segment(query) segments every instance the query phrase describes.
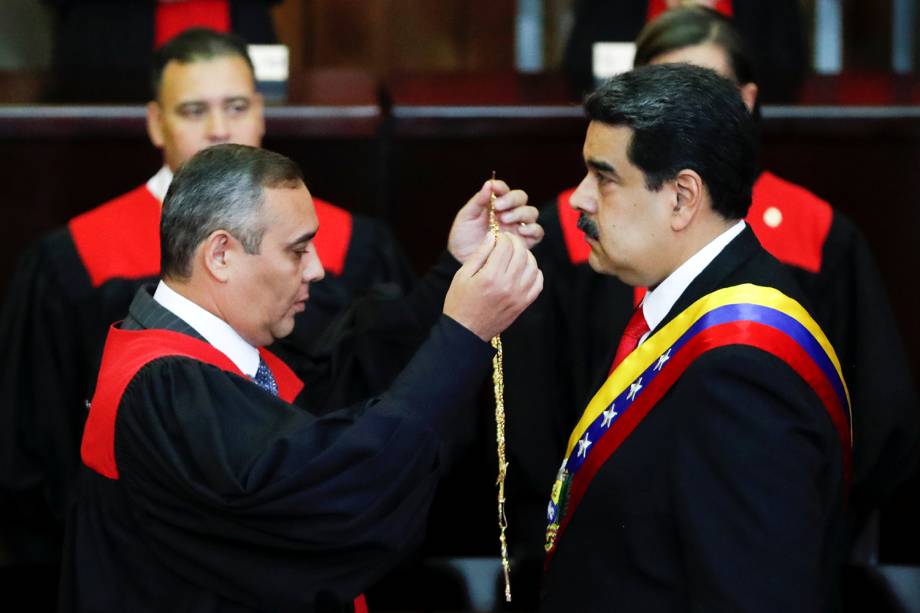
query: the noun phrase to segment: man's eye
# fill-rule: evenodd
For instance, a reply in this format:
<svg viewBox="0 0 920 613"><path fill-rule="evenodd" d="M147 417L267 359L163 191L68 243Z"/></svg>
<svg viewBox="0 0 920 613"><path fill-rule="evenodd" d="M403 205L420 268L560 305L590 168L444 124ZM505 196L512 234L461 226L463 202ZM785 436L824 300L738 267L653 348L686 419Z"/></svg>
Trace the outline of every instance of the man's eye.
<svg viewBox="0 0 920 613"><path fill-rule="evenodd" d="M180 108L179 112L180 116L190 119L194 119L202 117L206 114L207 110L206 106L202 105L193 105L189 106L185 106Z"/></svg>
<svg viewBox="0 0 920 613"><path fill-rule="evenodd" d="M250 106L250 102L246 100L242 100L238 101L235 101L228 104L225 106L227 112L233 114L241 114L245 113L249 110Z"/></svg>

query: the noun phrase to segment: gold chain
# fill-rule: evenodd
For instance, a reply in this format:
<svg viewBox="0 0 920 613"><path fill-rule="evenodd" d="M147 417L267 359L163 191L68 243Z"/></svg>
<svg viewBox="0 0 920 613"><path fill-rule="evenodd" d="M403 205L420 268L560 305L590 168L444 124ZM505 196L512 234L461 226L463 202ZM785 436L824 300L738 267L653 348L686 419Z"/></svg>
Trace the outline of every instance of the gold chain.
<svg viewBox="0 0 920 613"><path fill-rule="evenodd" d="M506 460L505 439L505 415L504 400L503 355L502 344L500 334L491 339L491 343L496 352L493 358L493 381L495 400L496 404L495 409L498 468L497 484L498 488L498 524L500 532L500 537L501 560L505 584L505 600L511 603L510 568L506 535L507 521L505 509L505 481L508 465ZM489 230L497 238L500 230L494 207L495 196L494 191L490 194L489 219ZM495 174L493 170L492 180L495 181Z"/></svg>

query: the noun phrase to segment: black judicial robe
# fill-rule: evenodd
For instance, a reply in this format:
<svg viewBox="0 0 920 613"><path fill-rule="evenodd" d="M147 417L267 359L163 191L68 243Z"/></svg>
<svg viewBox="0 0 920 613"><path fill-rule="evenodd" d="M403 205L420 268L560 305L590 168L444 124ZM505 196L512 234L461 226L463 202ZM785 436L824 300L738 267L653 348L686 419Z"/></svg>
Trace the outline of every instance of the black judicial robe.
<svg viewBox="0 0 920 613"><path fill-rule="evenodd" d="M597 472L557 542L555 555L548 561L540 610L550 612L632 612L655 613L694 611L815 613L840 610L839 594L844 552L844 456L837 430L817 394L788 364L762 349L742 344L713 348L694 360ZM692 281L657 329L664 326L698 299L718 289L747 283L774 288L801 302L800 289L785 269L761 248L750 228L745 229ZM616 349L613 344L604 360L609 367ZM595 380L595 390L606 377L606 372Z"/></svg>
<svg viewBox="0 0 920 613"><path fill-rule="evenodd" d="M865 238L848 218L805 189L764 171L755 183L752 204L747 220L767 251L783 263L804 291L804 302L837 350L851 395L854 418L854 479L848 505L851 538L856 536L870 511L883 503L916 470L920 436L920 407L887 293ZM568 204L569 190L541 211L540 222L547 232L544 241L534 250L545 278L545 290L535 303L504 335L506 398L512 408L508 413L508 450L514 470L509 471L509 511L520 536L510 541L524 559L539 560L542 556L542 530L548 493L571 430L594 391L599 377L609 369L611 348L615 348L630 316L636 296L634 290L612 277L593 272L587 264L588 247L576 225L577 215Z"/></svg>
<svg viewBox="0 0 920 613"><path fill-rule="evenodd" d="M141 289L122 328L110 332L82 448L83 463L69 515L60 605L60 611L347 611L353 599L420 542L426 514L442 465L442 450L460 421L470 418L463 409L488 371L492 347L452 320L442 315L414 358L386 393L319 418L266 392L228 367L178 355L163 355L137 369L128 363L148 333L161 333L147 326L163 326L175 337L192 331ZM269 359L283 396L292 388ZM194 340L224 358L203 341Z"/></svg>
<svg viewBox="0 0 920 613"><path fill-rule="evenodd" d="M94 378L108 325L124 317L136 289L159 275L159 203L144 185L70 221L68 225L40 238L20 259L0 312L0 386L4 399L0 412L0 536L13 563L47 563L56 568L66 498L79 464L78 448L86 413L85 403ZM393 237L383 225L316 199L316 210L324 231L317 236L317 249L327 269L326 279L311 286L311 300L298 316L294 334L278 352L284 356L308 352L305 346L365 289L379 282L406 289L412 281L412 274Z"/></svg>

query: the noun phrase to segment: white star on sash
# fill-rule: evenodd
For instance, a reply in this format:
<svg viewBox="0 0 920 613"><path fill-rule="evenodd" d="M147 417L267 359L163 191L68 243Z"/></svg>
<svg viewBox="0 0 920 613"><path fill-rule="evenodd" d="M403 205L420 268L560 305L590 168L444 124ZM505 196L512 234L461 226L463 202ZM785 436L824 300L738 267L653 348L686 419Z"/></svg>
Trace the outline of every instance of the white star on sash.
<svg viewBox="0 0 920 613"><path fill-rule="evenodd" d="M671 347L665 353L660 356L656 364L655 369L656 371L660 371L663 366L670 358Z"/></svg>
<svg viewBox="0 0 920 613"><path fill-rule="evenodd" d="M635 383L632 384L631 383L627 398L627 400L633 401L636 395L642 388L642 378L640 377Z"/></svg>
<svg viewBox="0 0 920 613"><path fill-rule="evenodd" d="M554 514L553 504L551 500L548 504L547 511L547 517L551 522L554 518L555 512Z"/></svg>
<svg viewBox="0 0 920 613"><path fill-rule="evenodd" d="M612 421L618 414L614 409L613 403L608 410L603 411L603 419L601 425L602 427L609 428Z"/></svg>
<svg viewBox="0 0 920 613"><path fill-rule="evenodd" d="M586 432L584 438L578 441L579 448L578 449L577 456L582 457L586 457L587 450L592 443L589 439Z"/></svg>

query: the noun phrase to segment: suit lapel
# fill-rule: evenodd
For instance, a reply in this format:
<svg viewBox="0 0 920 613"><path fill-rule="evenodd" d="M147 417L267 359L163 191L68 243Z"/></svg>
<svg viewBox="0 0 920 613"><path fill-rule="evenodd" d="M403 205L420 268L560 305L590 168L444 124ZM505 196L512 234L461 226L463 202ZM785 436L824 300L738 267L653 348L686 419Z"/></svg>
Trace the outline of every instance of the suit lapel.
<svg viewBox="0 0 920 613"><path fill-rule="evenodd" d="M704 270L695 278L677 300L666 316L651 333L653 334L667 324L677 315L685 310L700 298L725 285L726 280L759 251L760 246L749 225L728 244Z"/></svg>
<svg viewBox="0 0 920 613"><path fill-rule="evenodd" d="M181 333L206 342L207 341L183 320L154 300L151 291L153 286L146 286L139 289L130 306L128 315L121 329L131 330L146 329L162 329Z"/></svg>

